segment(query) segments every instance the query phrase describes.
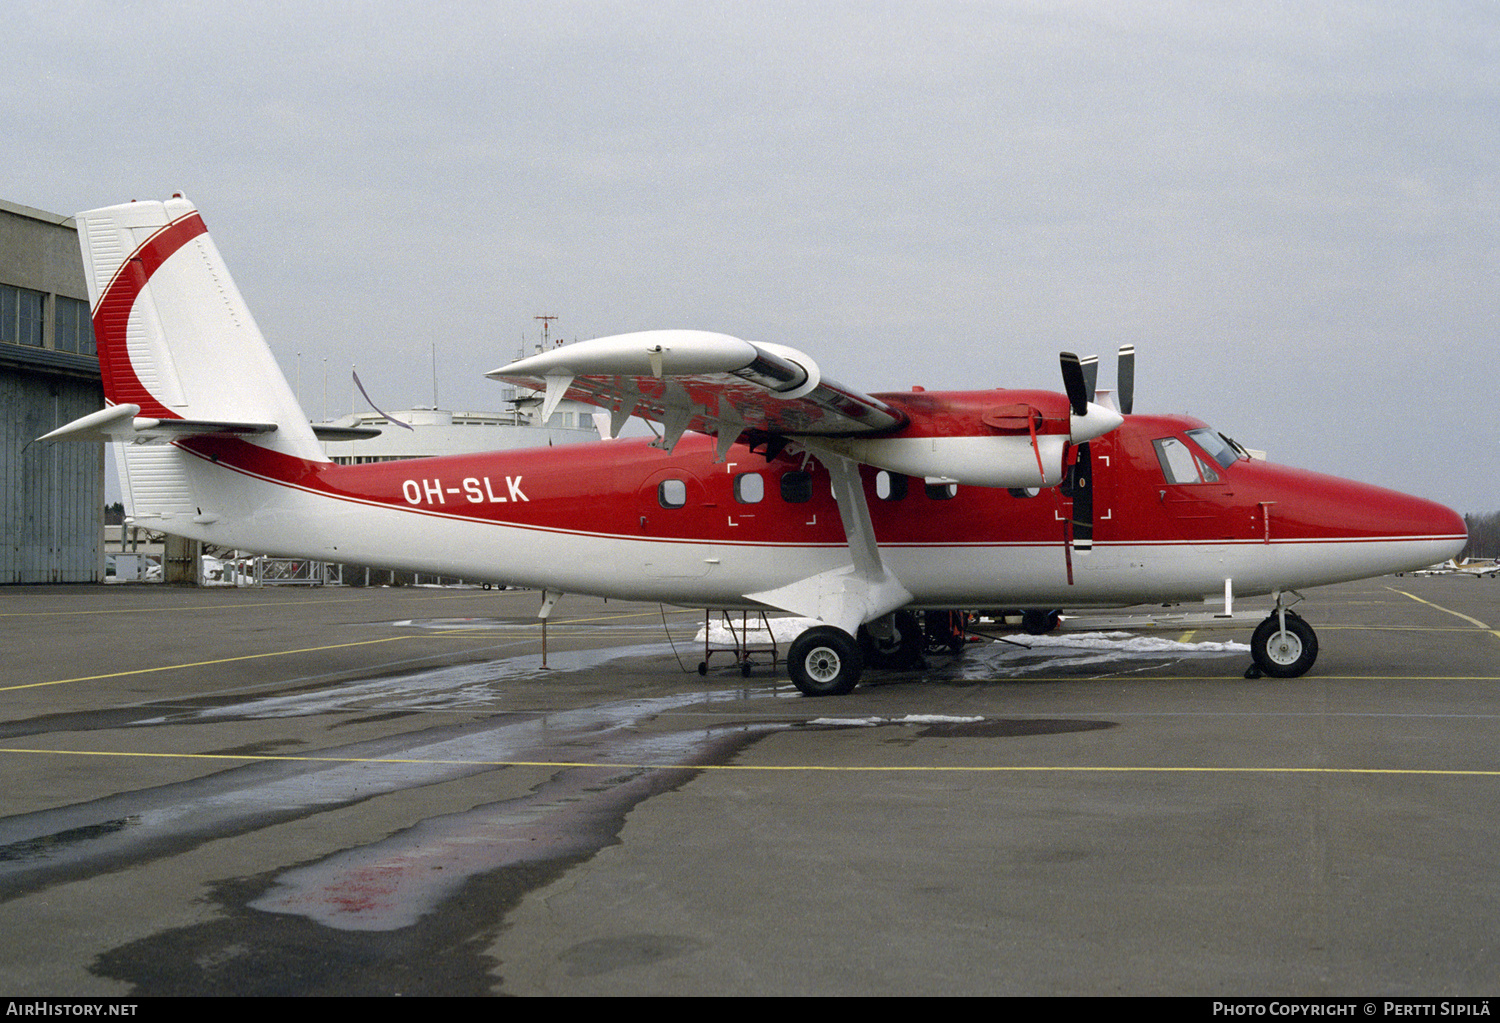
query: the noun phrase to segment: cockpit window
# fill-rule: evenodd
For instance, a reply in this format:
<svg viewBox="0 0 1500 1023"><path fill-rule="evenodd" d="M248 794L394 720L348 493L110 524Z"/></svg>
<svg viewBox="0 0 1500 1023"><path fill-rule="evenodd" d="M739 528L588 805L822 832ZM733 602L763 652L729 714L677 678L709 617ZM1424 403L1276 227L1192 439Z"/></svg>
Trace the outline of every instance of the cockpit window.
<svg viewBox="0 0 1500 1023"><path fill-rule="evenodd" d="M1187 444L1174 436L1153 441L1163 473L1168 483L1179 484L1193 484L1205 482L1218 482L1218 475L1209 467L1196 458Z"/></svg>
<svg viewBox="0 0 1500 1023"><path fill-rule="evenodd" d="M1212 458L1216 461L1221 468L1226 468L1244 456L1232 441L1212 429L1201 428L1188 431L1187 435Z"/></svg>

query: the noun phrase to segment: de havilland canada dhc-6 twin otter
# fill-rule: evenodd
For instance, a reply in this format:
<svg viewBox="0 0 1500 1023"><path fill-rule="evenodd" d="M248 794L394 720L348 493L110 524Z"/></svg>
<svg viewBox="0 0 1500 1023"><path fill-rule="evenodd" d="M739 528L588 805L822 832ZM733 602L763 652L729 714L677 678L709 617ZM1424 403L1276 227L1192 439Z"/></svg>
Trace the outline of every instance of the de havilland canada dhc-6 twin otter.
<svg viewBox="0 0 1500 1023"><path fill-rule="evenodd" d="M1298 589L1424 567L1457 555L1466 541L1465 522L1448 507L1385 489L1270 464L1192 417L1132 415L1133 349L1122 349L1116 393L1094 393L1095 362L1061 354L1064 392L1003 389L865 394L828 380L814 360L793 348L693 330L648 331L580 342L522 359L487 375L542 392L545 419L565 397L605 409L613 438L632 415L649 422L655 438L353 465L332 464L318 440L362 433L309 424L192 204L179 195L165 202L134 202L77 214L107 408L47 434L47 438L116 442L125 509L139 525L228 547L516 584L542 590L542 618L564 592L713 609L788 612L814 621L792 641L786 664L805 695L847 694L863 671L917 645L963 645L965 616L942 612L1026 609L1055 624L1057 608L1130 606L1272 594L1275 608L1253 633L1251 675L1301 676L1317 658L1316 634L1289 606Z"/></svg>

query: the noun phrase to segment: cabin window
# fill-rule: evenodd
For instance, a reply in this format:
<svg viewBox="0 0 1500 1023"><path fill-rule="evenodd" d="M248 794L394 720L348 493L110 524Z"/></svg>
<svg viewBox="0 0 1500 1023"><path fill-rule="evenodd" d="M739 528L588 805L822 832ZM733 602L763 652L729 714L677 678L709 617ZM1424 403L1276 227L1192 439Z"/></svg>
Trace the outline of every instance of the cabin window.
<svg viewBox="0 0 1500 1023"><path fill-rule="evenodd" d="M958 487L957 483L947 482L927 482L924 487L928 498L934 500L947 500L956 496Z"/></svg>
<svg viewBox="0 0 1500 1023"><path fill-rule="evenodd" d="M811 500L812 494L811 474L806 471L793 471L785 472L780 478L780 488L782 499L788 503L805 503Z"/></svg>
<svg viewBox="0 0 1500 1023"><path fill-rule="evenodd" d="M764 478L758 473L741 473L734 476L734 496L737 502L744 504L760 503L763 499L765 493Z"/></svg>
<svg viewBox="0 0 1500 1023"><path fill-rule="evenodd" d="M890 501L898 501L904 498L908 491L908 477L904 475L885 471L881 471L876 474L875 481L876 496L881 500Z"/></svg>
<svg viewBox="0 0 1500 1023"><path fill-rule="evenodd" d="M669 479L663 481L659 484L658 491L659 502L662 507L670 509L685 507L687 494L685 481L678 479Z"/></svg>

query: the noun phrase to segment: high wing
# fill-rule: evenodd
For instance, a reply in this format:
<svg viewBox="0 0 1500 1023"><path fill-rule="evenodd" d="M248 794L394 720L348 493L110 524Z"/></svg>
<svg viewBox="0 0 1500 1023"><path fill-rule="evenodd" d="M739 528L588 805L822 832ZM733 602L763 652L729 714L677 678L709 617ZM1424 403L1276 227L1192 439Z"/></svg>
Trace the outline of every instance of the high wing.
<svg viewBox="0 0 1500 1023"><path fill-rule="evenodd" d="M921 392L868 395L827 380L811 357L792 348L699 331L671 330L627 334L571 344L493 370L488 377L544 390L543 419L548 418L565 397L610 410L610 434L615 437L632 414L662 425L656 446L671 450L687 429L716 436L719 461L744 433L795 440L804 449L927 480L997 487L1050 487L1062 481L1068 444L1081 444L1119 426L1122 415L1094 403L1079 358L1062 352L1062 368L1069 393L1023 391Z"/></svg>
<svg viewBox="0 0 1500 1023"><path fill-rule="evenodd" d="M544 391L543 420L549 417L564 397L610 410L610 434L615 437L631 415L661 424L662 434L656 444L670 451L686 430L718 436L721 455L747 429L773 434L812 436L848 436L885 432L905 426L908 416L885 402L823 378L818 366L807 354L781 345L749 342L723 334L686 330L660 330L619 335L572 344L521 360L488 373L487 377Z"/></svg>

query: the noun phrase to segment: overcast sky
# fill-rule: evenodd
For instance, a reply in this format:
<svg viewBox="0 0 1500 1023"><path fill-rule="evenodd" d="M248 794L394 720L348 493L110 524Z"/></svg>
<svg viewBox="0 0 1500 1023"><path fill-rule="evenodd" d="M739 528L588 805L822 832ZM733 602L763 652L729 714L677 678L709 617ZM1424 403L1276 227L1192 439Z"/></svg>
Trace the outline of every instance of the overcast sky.
<svg viewBox="0 0 1500 1023"><path fill-rule="evenodd" d="M1424 494L1468 513L1500 509L1500 10L1492 2L1254 2L724 3L641 2L206 4L21 0L7 6L0 98L4 198L58 213L181 191L196 203L290 379L300 351L304 404L321 417L323 359L331 368L330 415L348 412L351 363L383 408L430 404L433 345L444 407L496 409L499 387L481 376L538 340L536 314L557 315L553 330L569 340L665 326L709 329L805 349L831 378L863 390L1060 386L1056 352L1140 348L1136 411L1191 412L1277 460Z"/></svg>

